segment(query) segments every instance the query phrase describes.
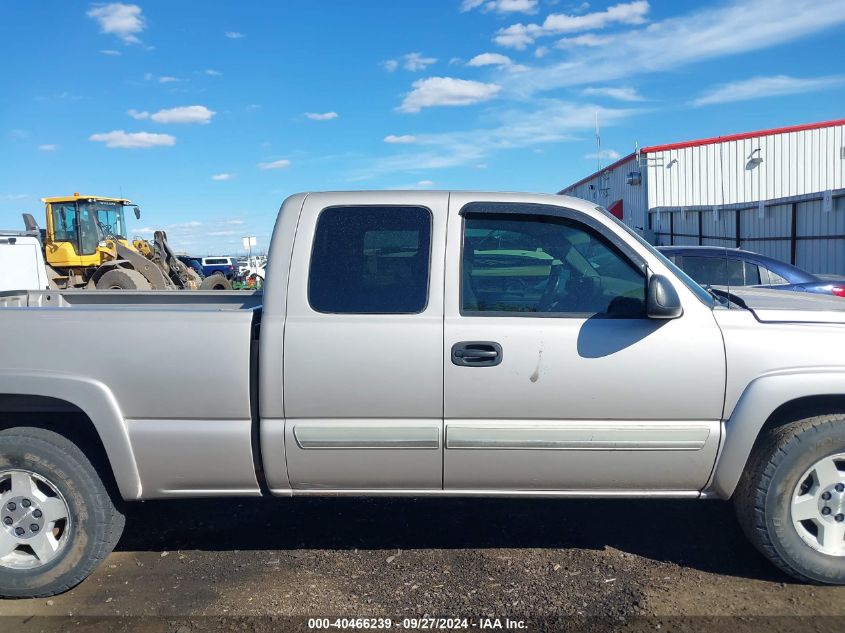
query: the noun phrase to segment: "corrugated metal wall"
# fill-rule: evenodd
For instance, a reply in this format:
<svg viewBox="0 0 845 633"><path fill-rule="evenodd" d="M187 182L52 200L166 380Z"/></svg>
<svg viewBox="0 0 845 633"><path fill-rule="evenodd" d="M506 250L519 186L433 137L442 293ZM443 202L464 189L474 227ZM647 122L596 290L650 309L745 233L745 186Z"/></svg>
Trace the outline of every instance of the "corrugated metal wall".
<svg viewBox="0 0 845 633"><path fill-rule="evenodd" d="M747 138L668 149L645 150L638 162L632 157L562 192L596 202L607 207L620 198L624 200L624 221L630 226L643 229L643 234L657 244L739 246L793 263L811 272L845 274L845 125L837 124L818 128L786 131ZM643 172L643 184L639 186L626 185L626 176L631 171ZM833 203L826 212L822 199L827 191ZM762 217L759 208L760 200L765 205ZM739 240L737 236L737 214L739 218Z"/></svg>
<svg viewBox="0 0 845 633"><path fill-rule="evenodd" d="M646 211L646 196L645 173L641 185L630 185L626 184L628 173L635 171L641 171L637 166L636 159L633 155L630 159L611 166L578 185L565 189L562 193L594 202L606 208L619 199L623 199L623 221L630 226L640 230L645 229L647 220Z"/></svg>
<svg viewBox="0 0 845 633"><path fill-rule="evenodd" d="M776 134L725 142L646 153L649 209L727 205L777 199L845 188L845 162L841 153L845 143L845 125Z"/></svg>

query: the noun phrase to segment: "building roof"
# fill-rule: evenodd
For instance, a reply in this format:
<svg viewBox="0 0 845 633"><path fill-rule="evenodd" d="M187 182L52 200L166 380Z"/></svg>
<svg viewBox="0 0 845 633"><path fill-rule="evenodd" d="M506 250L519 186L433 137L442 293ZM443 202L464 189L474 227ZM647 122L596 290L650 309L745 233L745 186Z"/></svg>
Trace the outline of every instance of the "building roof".
<svg viewBox="0 0 845 633"><path fill-rule="evenodd" d="M640 154L645 154L677 149L755 138L772 135L803 131L845 125L845 119L834 120L760 130L749 132L693 140L660 145L648 146L640 149ZM632 153L611 164L562 189L559 193L571 189L591 180L603 172L614 169L635 157L636 153Z"/></svg>

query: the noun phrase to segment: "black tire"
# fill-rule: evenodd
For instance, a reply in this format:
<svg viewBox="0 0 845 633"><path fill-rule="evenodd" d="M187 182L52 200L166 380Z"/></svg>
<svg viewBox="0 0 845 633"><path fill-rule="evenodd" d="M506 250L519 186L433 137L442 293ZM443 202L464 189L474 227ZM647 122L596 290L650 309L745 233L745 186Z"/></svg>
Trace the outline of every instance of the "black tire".
<svg viewBox="0 0 845 633"><path fill-rule="evenodd" d="M142 290L147 290L151 289L149 281L139 272L133 269L119 268L115 268L106 272L96 281L96 289L119 289Z"/></svg>
<svg viewBox="0 0 845 633"><path fill-rule="evenodd" d="M734 496L734 504L739 521L748 538L769 560L786 573L803 582L845 585L845 556L835 556L816 550L803 540L791 519L791 506L792 496L804 473L823 458L845 452L845 415L821 415L796 421L770 430L758 439Z"/></svg>
<svg viewBox="0 0 845 633"><path fill-rule="evenodd" d="M0 565L0 596L16 598L46 597L65 592L84 580L111 552L121 536L125 519L92 463L78 446L63 436L45 429L29 427L13 427L0 432L0 471L21 469L33 472L47 480L64 498L68 506L70 523L67 540L54 558L41 566L27 569L17 569Z"/></svg>
<svg viewBox="0 0 845 633"><path fill-rule="evenodd" d="M232 286L229 280L221 274L214 274L202 280L199 290L231 290Z"/></svg>

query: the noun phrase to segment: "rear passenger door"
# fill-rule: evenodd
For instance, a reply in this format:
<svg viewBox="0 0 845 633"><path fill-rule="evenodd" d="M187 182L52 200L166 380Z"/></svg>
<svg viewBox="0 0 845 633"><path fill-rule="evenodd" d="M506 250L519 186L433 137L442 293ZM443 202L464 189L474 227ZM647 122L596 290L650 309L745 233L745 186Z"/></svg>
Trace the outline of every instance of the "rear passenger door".
<svg viewBox="0 0 845 633"><path fill-rule="evenodd" d="M443 342L443 259L448 193L402 193L402 204L396 204L397 193L321 194L308 196L302 210L291 262L284 349L285 450L290 481L294 490L425 490L442 488Z"/></svg>

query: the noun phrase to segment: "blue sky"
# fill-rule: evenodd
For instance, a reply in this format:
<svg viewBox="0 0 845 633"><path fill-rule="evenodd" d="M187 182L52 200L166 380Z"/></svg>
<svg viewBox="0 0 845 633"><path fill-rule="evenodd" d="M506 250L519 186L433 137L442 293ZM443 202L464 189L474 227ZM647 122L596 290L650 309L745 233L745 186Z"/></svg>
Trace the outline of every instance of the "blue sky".
<svg viewBox="0 0 845 633"><path fill-rule="evenodd" d="M555 191L596 169L594 115L600 113L604 165L644 145L845 117L845 3L841 0L766 0L575 2L564 0L408 0L233 2L150 0L122 3L8 0L1 6L4 96L0 105L0 228L19 228L22 210L44 221L40 197L78 192L131 198L143 208L141 222L130 219L134 235L165 227L175 247L199 255L240 251L241 235L258 235L259 247L266 246L279 205L288 194L305 190L411 188Z"/></svg>

